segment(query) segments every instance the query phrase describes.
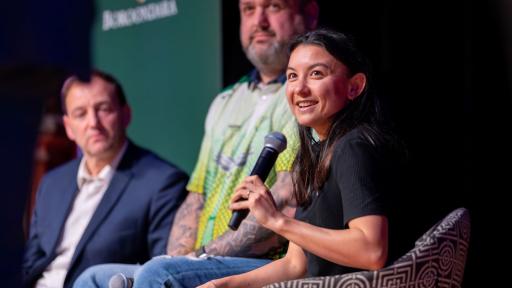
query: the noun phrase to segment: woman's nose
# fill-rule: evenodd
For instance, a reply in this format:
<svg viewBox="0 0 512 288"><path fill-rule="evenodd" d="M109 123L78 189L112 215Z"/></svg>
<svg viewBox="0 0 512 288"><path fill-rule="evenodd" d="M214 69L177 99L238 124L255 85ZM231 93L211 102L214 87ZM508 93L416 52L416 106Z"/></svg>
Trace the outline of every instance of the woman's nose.
<svg viewBox="0 0 512 288"><path fill-rule="evenodd" d="M296 94L304 97L309 95L309 88L307 84L307 81L303 79L300 79L296 81L295 85L295 92Z"/></svg>

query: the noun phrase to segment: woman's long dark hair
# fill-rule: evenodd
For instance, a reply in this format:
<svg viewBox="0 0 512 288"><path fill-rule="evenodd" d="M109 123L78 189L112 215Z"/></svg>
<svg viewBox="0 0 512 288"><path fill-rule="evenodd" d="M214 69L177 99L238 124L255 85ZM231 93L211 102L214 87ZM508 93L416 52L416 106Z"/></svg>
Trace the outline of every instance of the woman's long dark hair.
<svg viewBox="0 0 512 288"><path fill-rule="evenodd" d="M358 73L363 73L367 79L366 85L361 94L334 115L331 125L326 138L322 143L317 143L314 138L310 127L298 125L298 129L300 141L300 148L293 166L293 172L294 192L298 205L303 206L309 205L312 191L319 191L327 179L329 172L329 168L335 144L346 133L357 127L361 127L366 139L371 143L383 141L386 137L380 125L382 116L380 105L374 94L370 92L371 85L370 68L367 60L358 50L351 38L341 33L325 29L321 29L304 34L296 38L290 45L290 54L298 47L302 45L313 45L321 47L348 68L350 77Z"/></svg>

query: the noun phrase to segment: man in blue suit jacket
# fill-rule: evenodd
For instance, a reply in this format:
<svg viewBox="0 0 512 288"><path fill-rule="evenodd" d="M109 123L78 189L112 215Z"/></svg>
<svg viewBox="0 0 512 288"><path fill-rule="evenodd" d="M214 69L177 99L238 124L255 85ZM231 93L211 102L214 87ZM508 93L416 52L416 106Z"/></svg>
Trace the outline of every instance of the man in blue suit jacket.
<svg viewBox="0 0 512 288"><path fill-rule="evenodd" d="M168 236L175 212L186 196L185 188L188 178L184 172L150 152L131 143L126 136L126 129L130 121L131 113L122 89L114 78L100 71L94 71L89 82L82 82L74 77L68 78L62 90L63 118L68 137L80 147L84 156L63 165L48 173L43 179L38 190L26 248L23 267L24 285L28 287L70 287L81 272L93 265L104 263L143 263L153 256L165 254Z"/></svg>

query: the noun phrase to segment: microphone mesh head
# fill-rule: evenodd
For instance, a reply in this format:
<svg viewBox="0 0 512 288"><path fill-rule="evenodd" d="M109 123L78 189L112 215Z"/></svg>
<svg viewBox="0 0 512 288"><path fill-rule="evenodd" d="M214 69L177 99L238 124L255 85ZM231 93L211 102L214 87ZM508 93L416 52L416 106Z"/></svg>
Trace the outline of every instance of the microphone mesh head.
<svg viewBox="0 0 512 288"><path fill-rule="evenodd" d="M272 148L276 150L280 153L285 150L287 146L287 142L286 138L282 133L275 131L274 131L265 136L265 145L263 146Z"/></svg>

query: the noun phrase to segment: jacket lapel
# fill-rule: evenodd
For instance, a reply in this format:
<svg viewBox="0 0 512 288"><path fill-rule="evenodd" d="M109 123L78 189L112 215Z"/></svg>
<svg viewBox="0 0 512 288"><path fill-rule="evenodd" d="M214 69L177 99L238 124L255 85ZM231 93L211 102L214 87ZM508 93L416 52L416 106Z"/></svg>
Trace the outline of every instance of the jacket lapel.
<svg viewBox="0 0 512 288"><path fill-rule="evenodd" d="M56 188L50 188L54 191L59 191L59 193L52 193L52 198L47 201L51 208L46 210L50 214L45 219L55 219L55 221L50 221L44 223L47 227L48 231L54 231L47 234L52 236L51 237L48 242L49 251L55 252L61 236L66 220L72 206L75 197L78 191L78 189L76 177L80 161L80 159L76 159L69 170L67 176L55 182Z"/></svg>
<svg viewBox="0 0 512 288"><path fill-rule="evenodd" d="M98 206L84 232L84 233L79 242L74 253L70 266L71 269L75 261L98 228L112 210L119 198L123 193L127 186L133 176L132 167L133 156L135 147L130 142L128 148L113 177L110 184Z"/></svg>

